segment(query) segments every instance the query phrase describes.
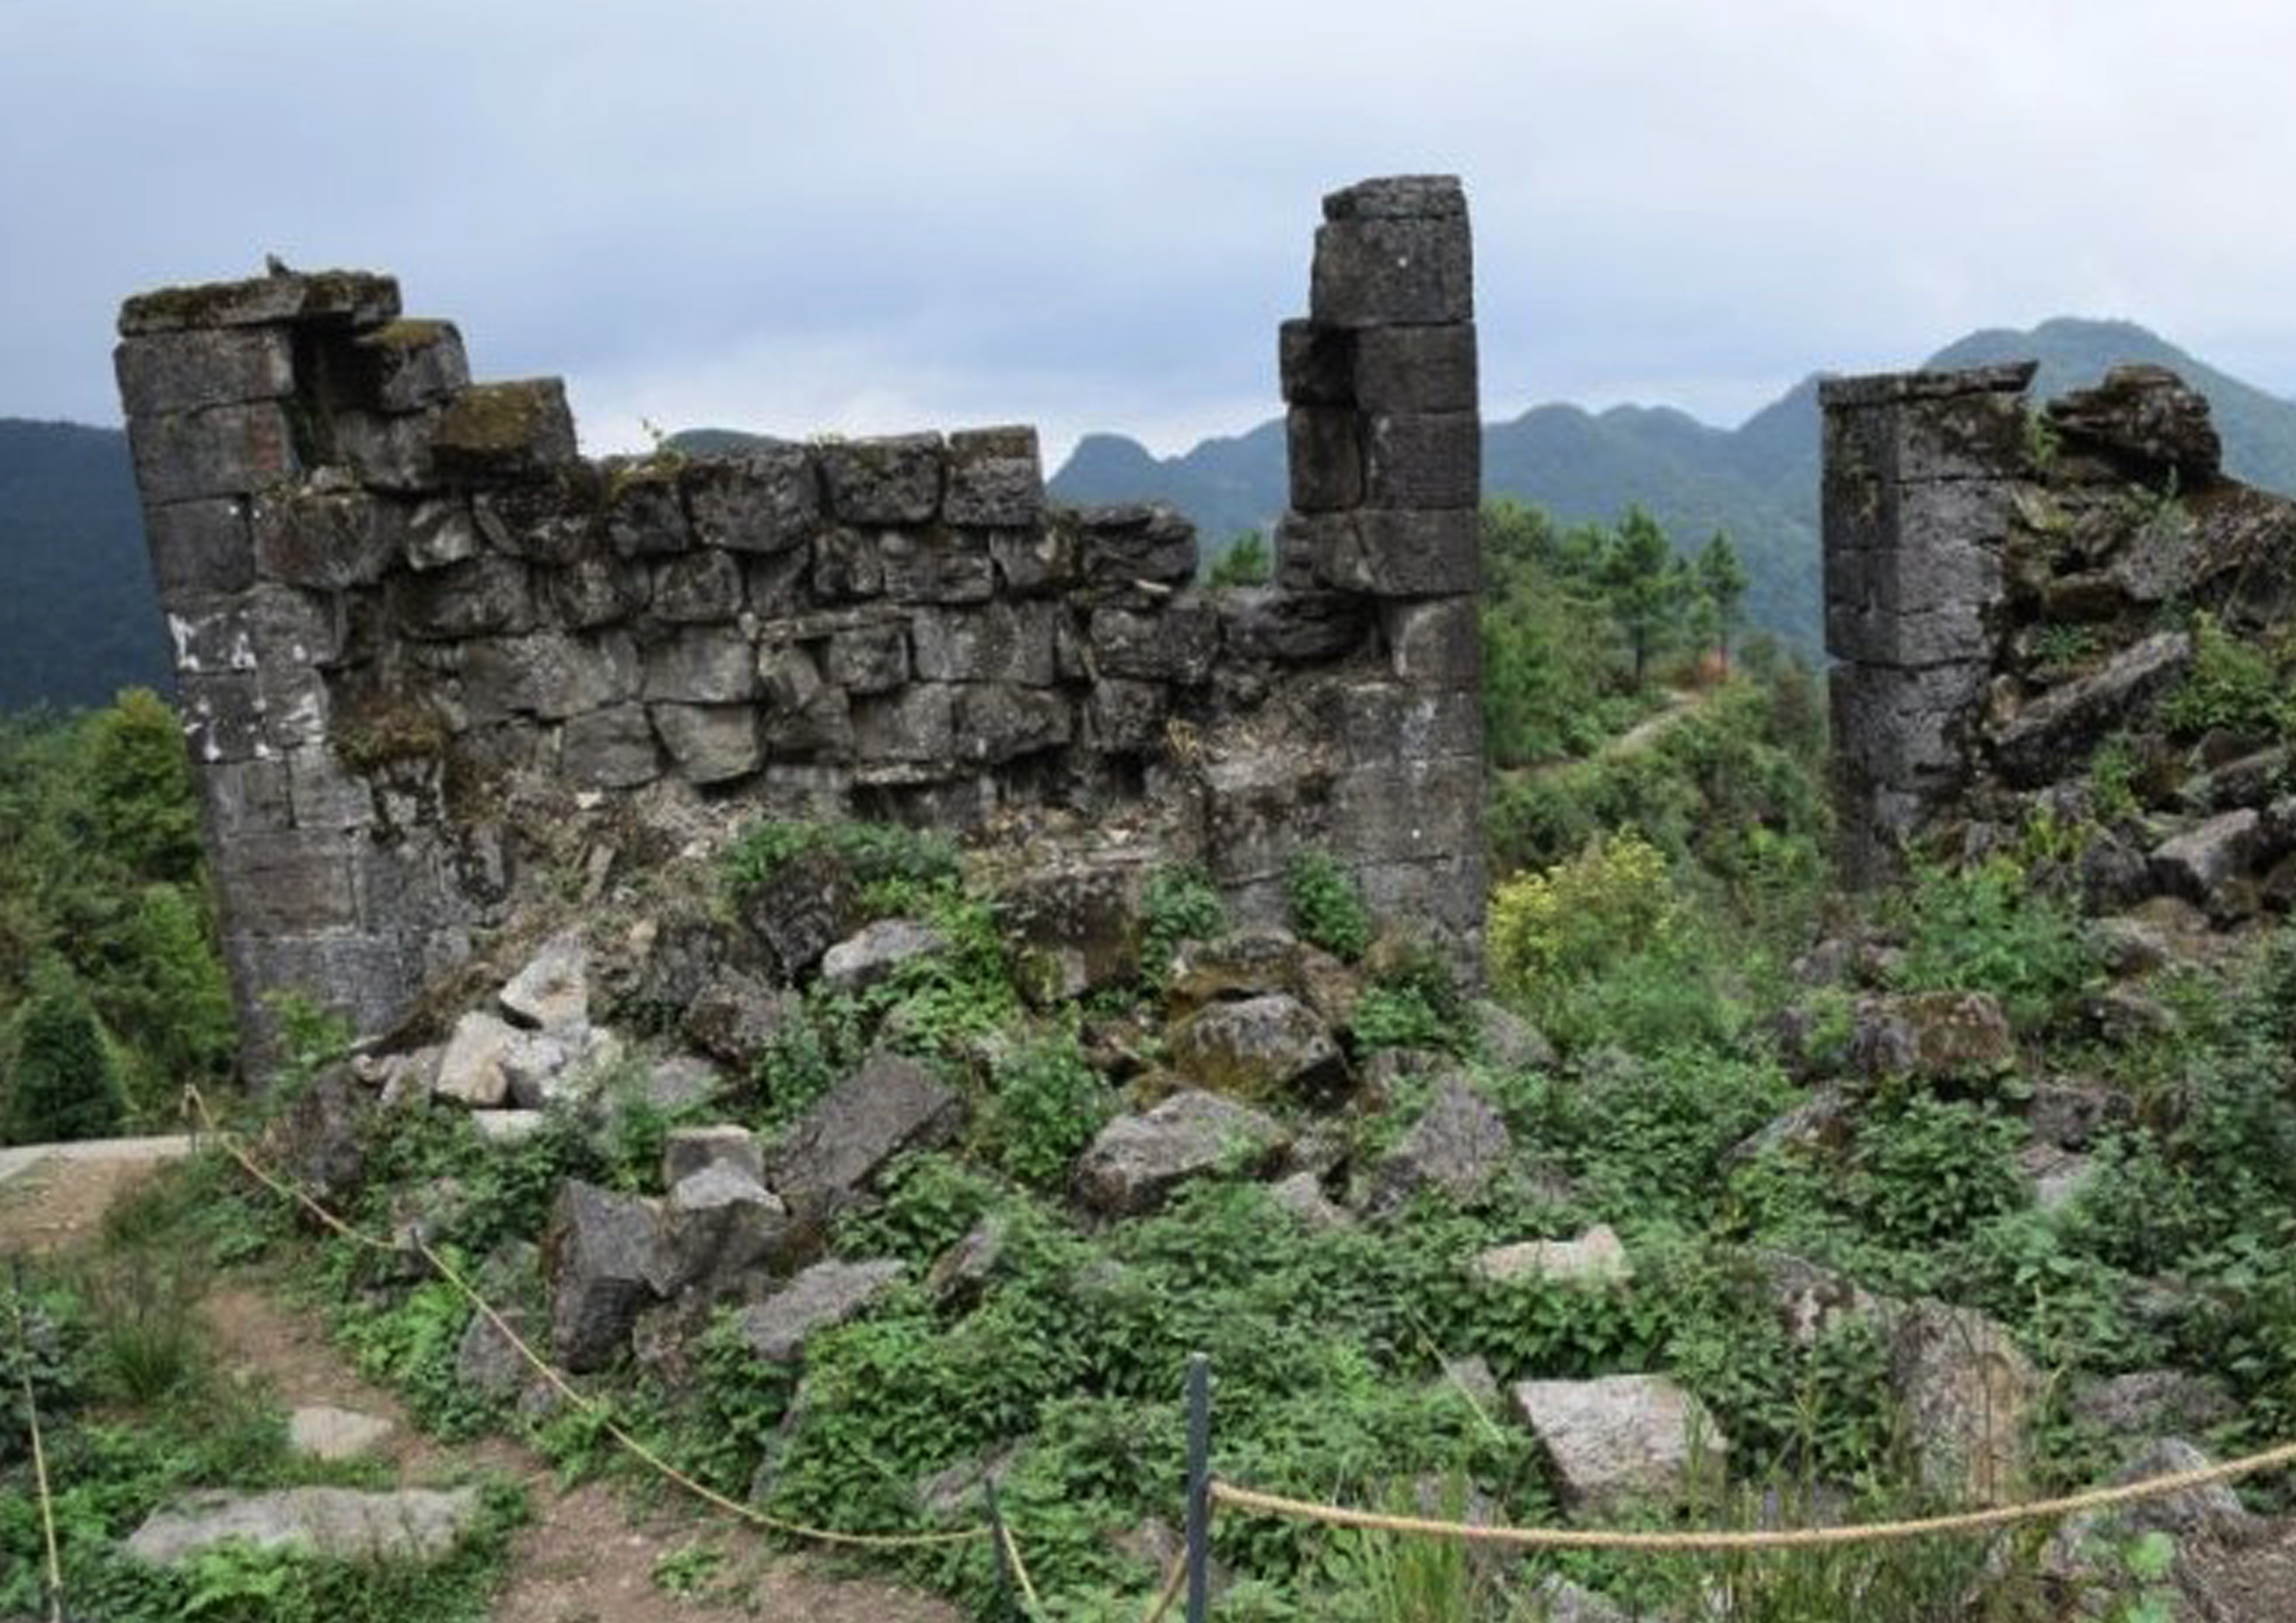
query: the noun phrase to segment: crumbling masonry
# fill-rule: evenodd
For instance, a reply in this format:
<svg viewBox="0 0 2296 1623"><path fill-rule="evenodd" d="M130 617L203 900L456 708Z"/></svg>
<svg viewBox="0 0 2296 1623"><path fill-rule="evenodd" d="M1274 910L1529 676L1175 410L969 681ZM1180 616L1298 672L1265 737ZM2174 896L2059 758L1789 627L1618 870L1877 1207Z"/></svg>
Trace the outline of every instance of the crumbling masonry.
<svg viewBox="0 0 2296 1623"><path fill-rule="evenodd" d="M763 443L737 455L583 460L558 380L473 383L454 325L405 317L391 278L347 271L160 291L126 302L117 360L154 568L170 627L237 996L251 1037L261 1038L266 991L302 990L381 1033L501 918L559 819L609 827L618 800L687 790L772 813L839 812L964 826L1026 807L1150 818L1168 855L1201 859L1247 917L1277 911L1285 861L1314 845L1347 863L1378 914L1431 932L1472 963L1483 906L1475 611L1479 431L1468 216L1456 180L1365 182L1325 200L1308 317L1283 329L1281 374L1291 413L1292 511L1278 529L1275 587L1200 591L1194 535L1167 509L1048 506L1033 430L1004 428L846 442Z"/></svg>

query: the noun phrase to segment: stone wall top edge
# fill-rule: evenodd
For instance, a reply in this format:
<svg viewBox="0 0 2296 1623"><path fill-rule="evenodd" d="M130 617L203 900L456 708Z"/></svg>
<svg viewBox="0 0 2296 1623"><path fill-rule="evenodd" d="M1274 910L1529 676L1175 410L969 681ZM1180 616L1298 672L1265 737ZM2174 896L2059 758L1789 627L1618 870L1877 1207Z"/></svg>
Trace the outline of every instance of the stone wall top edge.
<svg viewBox="0 0 2296 1623"><path fill-rule="evenodd" d="M1990 393L2022 393L2029 386L2038 368L2038 362L2025 361L1968 368L1942 370L1915 370L1824 378L1819 381L1819 399L1825 409L1873 406Z"/></svg>

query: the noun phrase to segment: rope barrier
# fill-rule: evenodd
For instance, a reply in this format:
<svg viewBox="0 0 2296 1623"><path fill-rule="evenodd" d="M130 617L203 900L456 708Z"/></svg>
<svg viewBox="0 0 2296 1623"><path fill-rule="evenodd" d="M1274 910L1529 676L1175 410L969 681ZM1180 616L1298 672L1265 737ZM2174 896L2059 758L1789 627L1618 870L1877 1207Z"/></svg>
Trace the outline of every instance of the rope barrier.
<svg viewBox="0 0 2296 1623"><path fill-rule="evenodd" d="M1160 1623L1177 1598L1187 1574L1186 1560L1184 1553L1172 1561L1162 1586L1143 1623Z"/></svg>
<svg viewBox="0 0 2296 1623"><path fill-rule="evenodd" d="M29 1339L24 1324L22 1273L20 1263L12 1265L12 1315L44 1543L49 1623L63 1623L63 1578L52 1494L31 1370Z"/></svg>
<svg viewBox="0 0 2296 1623"><path fill-rule="evenodd" d="M1042 1605L1027 1565L1011 1529L1000 1518L994 1525L996 1537L1000 1540L1014 1578L1020 1589L1026 1616L1033 1620L1041 1620L1044 1616Z"/></svg>
<svg viewBox="0 0 2296 1623"><path fill-rule="evenodd" d="M1327 1525L1536 1549L1584 1548L1663 1553L1704 1553L1800 1549L1846 1545L1986 1530L2162 1497L2296 1463L2296 1443L2287 1443L2235 1460L2050 1499L1912 1520L1833 1527L1751 1531L1697 1530L1674 1533L1476 1525L1358 1510L1267 1494L1214 1480L1210 1488L1213 1502L1251 1514L1319 1522Z"/></svg>
<svg viewBox="0 0 2296 1623"><path fill-rule="evenodd" d="M889 1550L947 1546L993 1536L987 1523L930 1533L867 1534L818 1528L777 1518L718 1491L681 1471L614 1420L605 1406L584 1394L516 1332L498 1310L428 1242L416 1237L411 1248L478 1311L552 1389L595 1423L619 1447L668 1481L714 1508L766 1531L804 1541L850 1548ZM199 1129L240 1167L266 1188L299 1206L328 1230L357 1245L390 1255L403 1251L399 1242L362 1232L335 1214L295 1183L270 1173L217 1124L198 1088L186 1086L184 1102L187 1115L195 1114Z"/></svg>

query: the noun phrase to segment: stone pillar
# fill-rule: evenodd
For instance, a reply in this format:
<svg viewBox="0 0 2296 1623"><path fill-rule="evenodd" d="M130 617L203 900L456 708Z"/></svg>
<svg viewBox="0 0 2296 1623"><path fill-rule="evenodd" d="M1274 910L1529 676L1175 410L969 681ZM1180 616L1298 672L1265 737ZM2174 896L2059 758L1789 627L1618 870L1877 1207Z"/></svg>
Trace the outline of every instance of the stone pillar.
<svg viewBox="0 0 2296 1623"><path fill-rule="evenodd" d="M1460 948L1463 965L1479 970L1484 885L1479 630L1480 445L1471 234L1464 193L1454 176L1370 179L1327 196L1316 240L1308 317L1283 326L1280 371L1287 413L1291 504L1275 537L1279 582L1292 592L1342 594L1369 600L1382 630L1385 668L1340 689L1329 829L1333 852L1354 866L1375 913L1430 926Z"/></svg>
<svg viewBox="0 0 2296 1623"><path fill-rule="evenodd" d="M1829 380L1820 386L1824 423L1823 529L1827 650L1838 661L1830 680L1841 878L1851 886L1871 885L1894 874L1906 845L1972 782L1979 724L1999 646L2007 586L2004 562L2017 487L2026 469L2024 392L2035 368L2023 364L1948 373L1914 373Z"/></svg>
<svg viewBox="0 0 2296 1623"><path fill-rule="evenodd" d="M371 1034L404 1013L436 959L449 884L441 840L410 826L412 799L388 817L372 784L340 755L334 676L371 635L382 574L401 550L415 487L422 482L442 403L463 394L468 379L458 336L447 324L400 321L397 283L365 273L326 273L166 290L129 299L121 312L115 359L154 573L174 649L187 744L200 791L229 967L251 1065L266 1058L271 991L303 991Z"/></svg>

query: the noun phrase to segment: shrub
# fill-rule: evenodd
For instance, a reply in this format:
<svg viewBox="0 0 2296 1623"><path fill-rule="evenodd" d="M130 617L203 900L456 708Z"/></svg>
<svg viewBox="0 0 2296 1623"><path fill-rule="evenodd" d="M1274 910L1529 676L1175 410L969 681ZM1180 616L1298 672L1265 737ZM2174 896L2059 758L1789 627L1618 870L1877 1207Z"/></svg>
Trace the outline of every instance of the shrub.
<svg viewBox="0 0 2296 1623"><path fill-rule="evenodd" d="M30 994L14 1019L11 1043L6 1121L7 1136L21 1143L99 1137L119 1131L127 1106L119 1070L94 1010L75 978L60 960L49 959L35 969Z"/></svg>
<svg viewBox="0 0 2296 1623"><path fill-rule="evenodd" d="M1311 848L1297 852L1287 864L1285 877L1287 901L1294 930L1301 939L1350 963L1360 959L1372 944L1372 922L1352 873L1328 852Z"/></svg>
<svg viewBox="0 0 2296 1623"><path fill-rule="evenodd" d="M1109 1111L1108 1091L1100 1077L1085 1060L1070 1033L1033 1041L996 1065L987 1134L989 1155L998 1168L1019 1181L1040 1187L1056 1186L1105 1120Z"/></svg>
<svg viewBox="0 0 2296 1623"><path fill-rule="evenodd" d="M1492 896L1487 929L1492 974L1503 990L1533 996L1542 988L1584 977L1664 939L1677 913L1664 856L1637 834L1629 832L1591 842L1576 857L1540 873L1520 875L1503 883Z"/></svg>
<svg viewBox="0 0 2296 1623"><path fill-rule="evenodd" d="M800 857L826 853L838 858L864 889L891 884L924 887L955 881L961 873L956 846L945 837L897 825L862 822L766 821L748 828L721 858L721 871L729 889L737 897L762 883L785 865Z"/></svg>
<svg viewBox="0 0 2296 1623"><path fill-rule="evenodd" d="M1212 588L1259 586L1267 585L1273 577L1273 557L1260 532L1255 529L1239 533L1210 570L1206 584Z"/></svg>
<svg viewBox="0 0 2296 1623"><path fill-rule="evenodd" d="M2161 717L2172 732L2188 737L2219 729L2250 736L2276 734L2286 727L2289 710L2274 659L2264 650L2230 635L2211 614L2197 614L2193 627L2193 663L2184 680L2161 705Z"/></svg>
<svg viewBox="0 0 2296 1623"><path fill-rule="evenodd" d="M1906 898L1907 948L1894 980L1903 990L1985 991L1998 998L2013 1027L2022 1034L2036 1034L2084 990L2096 968L2093 951L2077 917L2062 905L2030 889L2013 861L1997 857L1975 866L1956 870L1931 868L1915 873Z"/></svg>

